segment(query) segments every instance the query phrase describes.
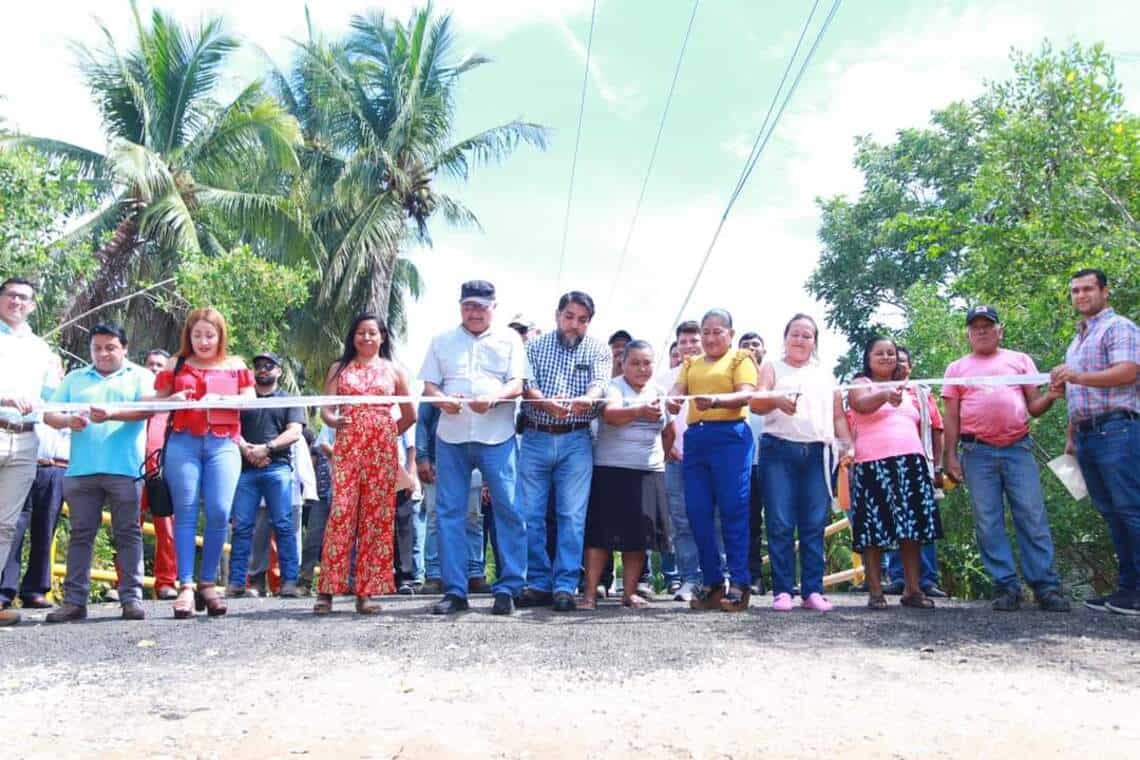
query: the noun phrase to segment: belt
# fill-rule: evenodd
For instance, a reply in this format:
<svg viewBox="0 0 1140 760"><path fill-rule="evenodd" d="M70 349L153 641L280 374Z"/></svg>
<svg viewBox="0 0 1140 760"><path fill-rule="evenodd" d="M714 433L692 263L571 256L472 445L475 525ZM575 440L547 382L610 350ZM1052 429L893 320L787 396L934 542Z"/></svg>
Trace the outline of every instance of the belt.
<svg viewBox="0 0 1140 760"><path fill-rule="evenodd" d="M1133 420L1140 419L1140 414L1127 410L1116 410L1091 417L1076 424L1076 427L1079 432L1085 433L1093 431L1100 428L1106 423L1119 420Z"/></svg>
<svg viewBox="0 0 1140 760"><path fill-rule="evenodd" d="M0 429L12 433L25 433L34 431L35 427L35 423L31 422L24 422L14 423L0 418Z"/></svg>
<svg viewBox="0 0 1140 760"><path fill-rule="evenodd" d="M1025 438L1025 436L1011 443L1004 446L984 440L974 434L966 433L959 433L959 441L967 443L979 443L990 446L1000 448L1007 448L1019 442Z"/></svg>
<svg viewBox="0 0 1140 760"><path fill-rule="evenodd" d="M66 468L69 466L69 461L65 459L55 458L46 458L42 459L37 459L37 466L48 466Z"/></svg>
<svg viewBox="0 0 1140 760"><path fill-rule="evenodd" d="M582 422L563 425L551 425L529 422L525 422L525 428L551 434L563 434L585 429L590 428L590 423L586 422Z"/></svg>

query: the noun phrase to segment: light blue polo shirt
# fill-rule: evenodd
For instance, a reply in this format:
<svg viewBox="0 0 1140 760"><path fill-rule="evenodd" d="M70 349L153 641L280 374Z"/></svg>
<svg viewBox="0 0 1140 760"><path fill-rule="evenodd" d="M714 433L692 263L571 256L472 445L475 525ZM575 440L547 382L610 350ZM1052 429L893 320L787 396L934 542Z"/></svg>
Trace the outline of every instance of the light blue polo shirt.
<svg viewBox="0 0 1140 760"><path fill-rule="evenodd" d="M82 432L72 432L70 460L66 475L72 477L99 474L139 477L144 455L146 421L142 420L133 422L110 421L102 423L90 423ZM95 406L112 406L117 402L129 402L138 401L153 390L155 376L148 370L127 361L119 371L107 376L101 374L92 366L69 372L53 395L52 401L91 404Z"/></svg>

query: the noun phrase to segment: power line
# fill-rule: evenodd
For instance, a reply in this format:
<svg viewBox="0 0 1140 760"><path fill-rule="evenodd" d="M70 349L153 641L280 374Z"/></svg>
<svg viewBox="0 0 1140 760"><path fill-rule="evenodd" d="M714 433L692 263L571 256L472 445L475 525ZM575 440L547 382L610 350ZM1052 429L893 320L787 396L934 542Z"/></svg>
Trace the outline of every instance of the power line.
<svg viewBox="0 0 1140 760"><path fill-rule="evenodd" d="M678 56L659 125L651 152L647 170L641 187L627 235L620 253L614 280L607 298L607 303L612 303L624 264L640 213L654 166L662 136L687 47L699 5L700 0L694 0L693 6Z"/></svg>
<svg viewBox="0 0 1140 760"><path fill-rule="evenodd" d="M767 115L758 135L752 150L728 202L700 265L674 320L674 324L678 324L690 302L696 287L705 269L729 215L748 180L777 125L786 107L798 86L819 45L840 7L842 0L834 1L786 94L769 125ZM794 61L811 20L818 4L817 0L805 24L789 62L789 69ZM779 88L772 102L773 106L779 97ZM781 87L787 74L785 69L785 77L781 81ZM771 105L768 114L772 113Z"/></svg>
<svg viewBox="0 0 1140 760"><path fill-rule="evenodd" d="M582 84L575 143L570 174L569 185L558 271L558 284L561 285L565 255L567 245L568 231L573 195L577 162L581 138L584 107L587 92L592 46L592 41L595 25L597 0L593 0Z"/></svg>

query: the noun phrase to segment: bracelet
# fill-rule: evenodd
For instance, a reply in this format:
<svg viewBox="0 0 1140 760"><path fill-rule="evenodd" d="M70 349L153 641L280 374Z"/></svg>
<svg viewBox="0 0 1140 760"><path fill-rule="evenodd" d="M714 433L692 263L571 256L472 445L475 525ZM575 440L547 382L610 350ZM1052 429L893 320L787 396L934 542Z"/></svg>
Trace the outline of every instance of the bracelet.
<svg viewBox="0 0 1140 760"><path fill-rule="evenodd" d="M710 408L714 409L718 408L718 403L719 399L715 398L713 398L711 402Z"/></svg>

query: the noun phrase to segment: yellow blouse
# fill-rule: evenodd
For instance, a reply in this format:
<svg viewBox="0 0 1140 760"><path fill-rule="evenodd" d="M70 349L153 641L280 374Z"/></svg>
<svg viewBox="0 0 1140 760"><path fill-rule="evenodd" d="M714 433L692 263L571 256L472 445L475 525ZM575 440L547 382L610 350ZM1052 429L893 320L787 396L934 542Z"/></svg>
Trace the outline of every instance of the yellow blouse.
<svg viewBox="0 0 1140 760"><path fill-rule="evenodd" d="M688 395L704 395L733 393L740 384L756 385L758 378L756 367L748 350L738 349L729 351L715 361L707 361L704 355L686 358L678 375L677 382L685 387ZM745 406L736 409L714 408L699 412L695 404L689 403L687 421L689 425L702 421L734 421L747 419L749 407Z"/></svg>

